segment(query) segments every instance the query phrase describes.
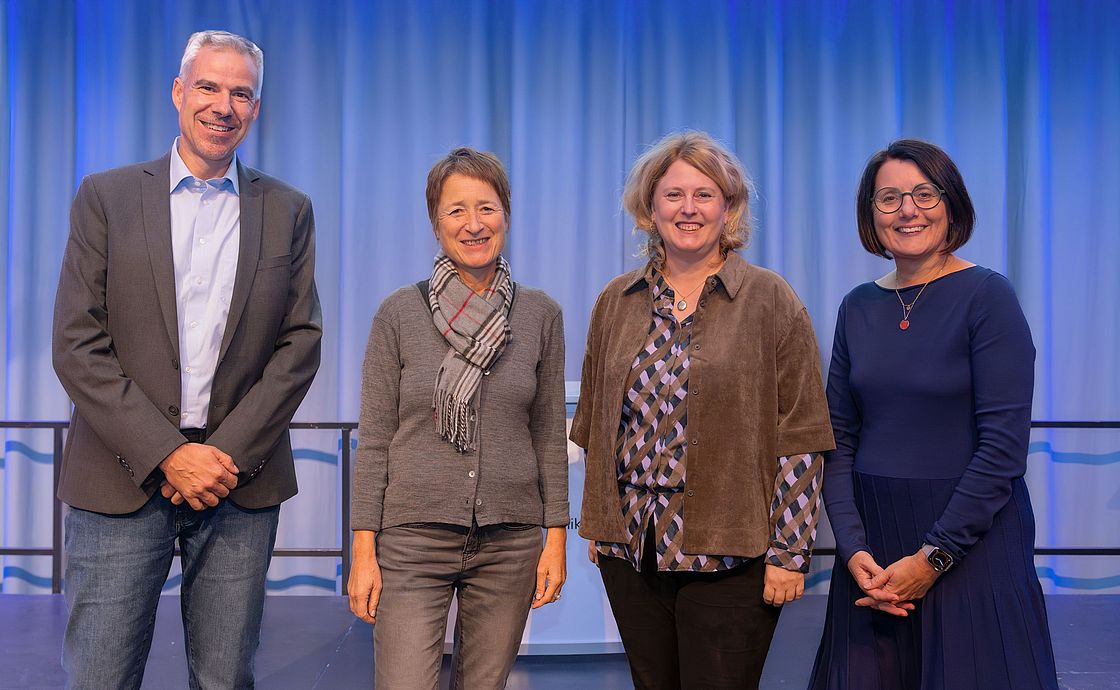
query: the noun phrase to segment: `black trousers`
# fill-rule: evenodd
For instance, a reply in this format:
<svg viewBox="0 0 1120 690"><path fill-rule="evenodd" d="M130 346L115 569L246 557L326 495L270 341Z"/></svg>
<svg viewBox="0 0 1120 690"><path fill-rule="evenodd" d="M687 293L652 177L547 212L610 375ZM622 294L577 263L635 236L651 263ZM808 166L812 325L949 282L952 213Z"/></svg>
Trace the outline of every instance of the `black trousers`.
<svg viewBox="0 0 1120 690"><path fill-rule="evenodd" d="M599 568L628 659L635 688L643 689L734 688L738 690L758 687L765 660L782 608L765 604L762 598L765 557L758 557L730 570L713 573L669 573L656 571L656 553L651 541L647 538L642 561L642 572L638 572L625 560L599 555Z"/></svg>

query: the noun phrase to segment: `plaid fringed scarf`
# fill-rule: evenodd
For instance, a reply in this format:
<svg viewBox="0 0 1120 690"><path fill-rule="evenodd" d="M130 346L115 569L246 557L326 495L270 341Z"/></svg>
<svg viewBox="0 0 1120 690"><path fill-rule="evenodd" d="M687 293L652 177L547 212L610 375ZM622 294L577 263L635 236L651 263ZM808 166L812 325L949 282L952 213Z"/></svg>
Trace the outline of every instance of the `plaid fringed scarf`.
<svg viewBox="0 0 1120 690"><path fill-rule="evenodd" d="M483 296L478 295L463 283L452 261L442 253L436 257L429 285L429 303L435 326L449 344L449 350L442 362L436 378L433 402L438 433L461 453L474 449L476 427L475 400L483 374L498 360L511 337L508 316L513 294L509 263L499 255L495 276Z"/></svg>

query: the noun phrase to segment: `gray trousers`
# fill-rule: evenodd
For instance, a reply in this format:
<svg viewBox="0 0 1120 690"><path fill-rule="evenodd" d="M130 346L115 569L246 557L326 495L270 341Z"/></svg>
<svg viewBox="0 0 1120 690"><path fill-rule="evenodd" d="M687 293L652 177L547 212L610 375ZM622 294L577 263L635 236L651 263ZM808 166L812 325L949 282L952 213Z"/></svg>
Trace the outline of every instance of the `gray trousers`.
<svg viewBox="0 0 1120 690"><path fill-rule="evenodd" d="M375 686L384 690L429 690L437 688L449 610L453 593L458 600L451 687L466 690L503 689L516 657L534 591L536 566L542 549L542 528L526 525L459 526L425 523L386 528L376 535L376 548L383 584L374 631Z"/></svg>

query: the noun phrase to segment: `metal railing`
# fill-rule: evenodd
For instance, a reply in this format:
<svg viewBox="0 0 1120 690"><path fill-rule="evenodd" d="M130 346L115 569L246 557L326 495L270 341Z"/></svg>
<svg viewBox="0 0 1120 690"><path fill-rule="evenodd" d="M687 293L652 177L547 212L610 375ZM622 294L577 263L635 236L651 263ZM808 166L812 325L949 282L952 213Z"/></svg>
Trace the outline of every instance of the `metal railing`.
<svg viewBox="0 0 1120 690"><path fill-rule="evenodd" d="M341 581L342 595L346 594L351 561L350 543L351 455L351 440L358 427L357 422L302 422L289 424L292 430L338 430L341 436L340 453L341 499L340 548L276 548L272 555L279 557L332 557L341 559ZM28 548L0 547L0 555L50 556L52 561L51 574L52 593L61 593L62 577L62 503L56 498L63 446L63 432L70 426L68 421L0 421L0 429L51 430L53 434L52 543L49 548ZM1031 429L1120 429L1120 421L1032 421ZM1120 548L1035 547L1035 555L1120 556ZM835 548L813 549L818 555L835 555Z"/></svg>
<svg viewBox="0 0 1120 690"><path fill-rule="evenodd" d="M288 427L294 430L335 430L340 432L340 470L342 498L340 533L340 548L275 548L272 554L276 557L327 557L340 558L342 566L342 591L345 595L351 562L350 543L351 441L358 424L354 422L293 422ZM70 426L68 421L0 421L0 430L9 429L51 430L53 434L52 545L48 548L0 547L0 555L39 556L51 556L51 587L53 593L60 593L62 584L63 504L57 497L63 442L63 432Z"/></svg>

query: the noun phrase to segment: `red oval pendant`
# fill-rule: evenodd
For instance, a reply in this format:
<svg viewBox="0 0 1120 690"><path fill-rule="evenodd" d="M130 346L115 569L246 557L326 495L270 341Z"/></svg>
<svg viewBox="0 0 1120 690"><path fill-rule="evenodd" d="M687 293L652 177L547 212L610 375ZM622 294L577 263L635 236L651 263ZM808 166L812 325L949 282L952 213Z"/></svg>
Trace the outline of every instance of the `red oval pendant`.
<svg viewBox="0 0 1120 690"><path fill-rule="evenodd" d="M904 319L899 322L899 326L900 330L907 330L909 327L909 321L906 319Z"/></svg>

